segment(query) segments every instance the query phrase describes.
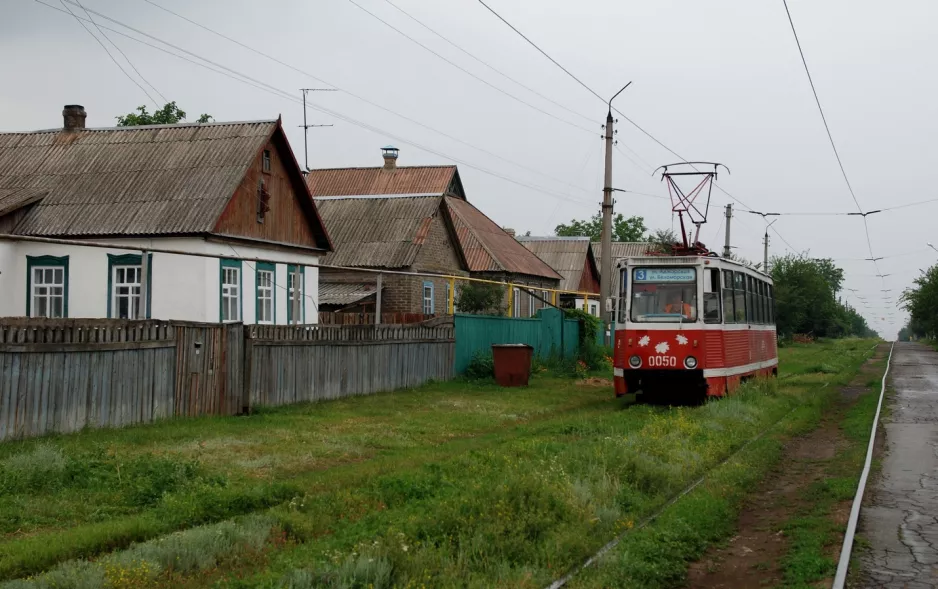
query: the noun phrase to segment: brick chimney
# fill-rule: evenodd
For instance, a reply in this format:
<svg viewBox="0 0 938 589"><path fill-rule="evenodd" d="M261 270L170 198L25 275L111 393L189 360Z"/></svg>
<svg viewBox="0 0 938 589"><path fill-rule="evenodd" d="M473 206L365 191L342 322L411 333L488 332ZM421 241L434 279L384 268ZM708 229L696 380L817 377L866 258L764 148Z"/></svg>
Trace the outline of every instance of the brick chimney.
<svg viewBox="0 0 938 589"><path fill-rule="evenodd" d="M388 170L396 170L396 163L398 156L399 150L391 145L382 148L382 154L384 161L383 169Z"/></svg>
<svg viewBox="0 0 938 589"><path fill-rule="evenodd" d="M85 128L86 113L84 107L80 105L66 105L62 113L64 121L64 129L68 131L76 130Z"/></svg>
<svg viewBox="0 0 938 589"><path fill-rule="evenodd" d="M503 228L504 232L513 237L517 236L516 235L516 231L514 229L510 228Z"/></svg>

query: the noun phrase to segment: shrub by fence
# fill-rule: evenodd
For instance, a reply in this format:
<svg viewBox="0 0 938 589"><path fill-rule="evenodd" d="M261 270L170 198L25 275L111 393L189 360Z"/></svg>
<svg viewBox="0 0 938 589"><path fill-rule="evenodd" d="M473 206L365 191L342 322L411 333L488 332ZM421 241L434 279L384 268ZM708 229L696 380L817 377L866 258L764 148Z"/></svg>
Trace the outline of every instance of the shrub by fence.
<svg viewBox="0 0 938 589"><path fill-rule="evenodd" d="M489 353L493 344L524 343L533 346L535 356L543 359L562 355L569 357L577 353L579 342L579 324L578 320L564 319L562 311L554 308L547 308L539 311L536 317L527 319L474 315L455 315L456 342L455 361L455 373L462 374L475 354L480 351Z"/></svg>

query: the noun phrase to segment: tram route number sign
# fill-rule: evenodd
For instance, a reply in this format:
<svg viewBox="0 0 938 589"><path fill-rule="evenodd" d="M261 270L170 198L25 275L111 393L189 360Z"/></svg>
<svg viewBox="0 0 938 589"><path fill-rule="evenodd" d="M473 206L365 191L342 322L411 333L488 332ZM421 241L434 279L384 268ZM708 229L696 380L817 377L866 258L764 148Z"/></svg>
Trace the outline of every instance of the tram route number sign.
<svg viewBox="0 0 938 589"><path fill-rule="evenodd" d="M696 272L694 268L645 268L634 270L634 282L653 282L657 283L678 282L694 282L696 278Z"/></svg>

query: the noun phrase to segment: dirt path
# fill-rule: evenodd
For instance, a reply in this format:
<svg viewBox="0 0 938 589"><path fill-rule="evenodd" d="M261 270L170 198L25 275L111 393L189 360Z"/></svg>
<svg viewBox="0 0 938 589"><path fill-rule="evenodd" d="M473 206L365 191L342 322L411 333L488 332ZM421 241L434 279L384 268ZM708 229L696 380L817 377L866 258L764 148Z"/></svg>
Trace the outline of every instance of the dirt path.
<svg viewBox="0 0 938 589"><path fill-rule="evenodd" d="M737 524L737 533L726 545L712 548L697 562L689 566L687 587L693 589L739 589L772 587L782 583L782 560L789 549L789 540L782 529L786 522L809 507L804 491L814 483L826 478L825 469L847 443L838 425L845 411L856 399L876 368L868 361L851 384L843 389L838 403L825 416L819 427L808 435L792 440L786 445L781 462L742 509ZM849 501L835 509L834 517L845 526L850 507ZM876 350L876 358L882 358L889 349L881 347Z"/></svg>

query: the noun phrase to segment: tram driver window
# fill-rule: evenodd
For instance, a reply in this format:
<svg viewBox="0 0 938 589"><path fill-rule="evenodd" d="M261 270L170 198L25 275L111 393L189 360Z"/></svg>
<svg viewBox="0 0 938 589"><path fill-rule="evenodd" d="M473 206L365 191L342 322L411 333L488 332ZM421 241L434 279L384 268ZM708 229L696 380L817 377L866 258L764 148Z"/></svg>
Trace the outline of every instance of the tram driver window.
<svg viewBox="0 0 938 589"><path fill-rule="evenodd" d="M704 319L705 323L717 324L721 323L720 302L721 304L720 272L718 269L708 268L704 270L704 293L703 297L704 309Z"/></svg>
<svg viewBox="0 0 938 589"><path fill-rule="evenodd" d="M628 268L624 268L620 270L620 277L618 299L618 309L617 320L620 322L625 322L626 318L626 306L628 295Z"/></svg>

